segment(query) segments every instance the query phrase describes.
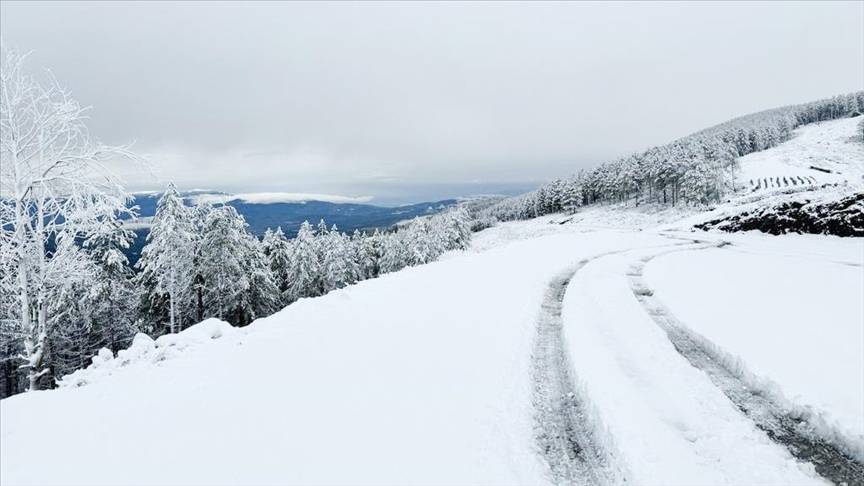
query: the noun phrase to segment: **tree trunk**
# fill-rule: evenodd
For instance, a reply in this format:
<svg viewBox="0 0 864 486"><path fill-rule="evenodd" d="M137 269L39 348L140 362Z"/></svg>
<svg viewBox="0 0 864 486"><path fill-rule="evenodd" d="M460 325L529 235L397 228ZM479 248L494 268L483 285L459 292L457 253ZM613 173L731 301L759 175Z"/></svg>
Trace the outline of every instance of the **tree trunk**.
<svg viewBox="0 0 864 486"><path fill-rule="evenodd" d="M174 293L170 291L169 295L170 315L170 333L175 333L175 304Z"/></svg>

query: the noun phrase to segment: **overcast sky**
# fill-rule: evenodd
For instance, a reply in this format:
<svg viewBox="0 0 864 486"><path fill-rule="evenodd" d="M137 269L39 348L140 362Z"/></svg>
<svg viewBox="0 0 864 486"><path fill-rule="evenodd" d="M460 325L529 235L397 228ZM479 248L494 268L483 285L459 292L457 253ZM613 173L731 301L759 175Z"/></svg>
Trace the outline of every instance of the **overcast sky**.
<svg viewBox="0 0 864 486"><path fill-rule="evenodd" d="M732 117L759 110L864 89L864 2L834 3L572 3L246 3L95 2L21 3L3 1L0 7L2 39L22 50L31 50L30 67L48 67L82 104L92 105L90 129L105 142L135 142L135 150L150 155L157 176L139 174L130 181L133 188L151 188L173 178L183 187L203 187L234 191L287 191L375 196L379 201L514 190L693 132Z"/></svg>

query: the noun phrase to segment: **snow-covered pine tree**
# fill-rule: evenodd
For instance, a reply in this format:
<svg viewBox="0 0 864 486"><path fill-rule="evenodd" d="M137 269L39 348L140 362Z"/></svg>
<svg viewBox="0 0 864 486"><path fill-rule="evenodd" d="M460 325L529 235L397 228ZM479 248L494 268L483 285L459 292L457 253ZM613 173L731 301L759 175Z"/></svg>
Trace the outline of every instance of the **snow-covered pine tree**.
<svg viewBox="0 0 864 486"><path fill-rule="evenodd" d="M578 175L571 179L567 180L562 190L561 206L563 210L571 214L575 212L578 207L582 205L582 186L581 179Z"/></svg>
<svg viewBox="0 0 864 486"><path fill-rule="evenodd" d="M321 269L318 254L318 247L312 227L308 221L304 221L299 228L297 236L294 240L292 257L289 274L291 278L288 289L291 302L300 298L321 295L320 273Z"/></svg>
<svg viewBox="0 0 864 486"><path fill-rule="evenodd" d="M195 274L195 268L193 258L195 254L195 228L192 221L190 208L186 207L175 186L171 182L159 201L147 241L137 265L140 270L139 279L149 296L148 301L156 304L164 302L168 305L169 331L173 333L182 330L181 305L189 300Z"/></svg>
<svg viewBox="0 0 864 486"><path fill-rule="evenodd" d="M242 326L249 323L254 319L267 316L287 305L282 299L283 295L276 283L269 262L263 250L262 244L254 235L244 230L245 237L243 241L245 245L244 252L245 268L248 273L250 286L241 296L239 304L244 314L239 317L243 320L237 323ZM242 227L246 227L244 220Z"/></svg>
<svg viewBox="0 0 864 486"><path fill-rule="evenodd" d="M407 264L413 266L427 263L436 259L444 251L441 242L442 238L438 233L439 226L431 224L427 218L415 217L408 227L400 233L404 233L404 238L406 249Z"/></svg>
<svg viewBox="0 0 864 486"><path fill-rule="evenodd" d="M470 245L473 233L472 228L472 219L467 210L461 207L459 207L453 210L452 219L453 223L459 236L456 246L450 249L467 249Z"/></svg>
<svg viewBox="0 0 864 486"><path fill-rule="evenodd" d="M232 206L226 205L210 209L205 225L206 229L201 238L200 266L205 288L204 301L205 317L213 316L243 326L259 315L263 315L273 310L278 293L272 279L272 274L257 240L247 232L245 220Z"/></svg>
<svg viewBox="0 0 864 486"><path fill-rule="evenodd" d="M347 286L361 280L361 276L360 267L356 259L357 252L355 248L355 244L349 236L344 233L340 233L341 246L343 246L345 255L346 266L344 279Z"/></svg>
<svg viewBox="0 0 864 486"><path fill-rule="evenodd" d="M356 255L356 260L358 267L358 279L363 280L377 277L380 272L379 263L381 256L380 242L381 237L377 228L372 236L370 236L355 230L354 239L354 244Z"/></svg>
<svg viewBox="0 0 864 486"><path fill-rule="evenodd" d="M357 269L353 254L350 249L347 236L338 232L336 225L321 239L323 256L321 264L321 270L324 293L349 285L357 281Z"/></svg>
<svg viewBox="0 0 864 486"><path fill-rule="evenodd" d="M408 266L408 259L406 243L403 238L404 231L399 232L380 234L382 255L380 261L380 273L385 273L394 272Z"/></svg>
<svg viewBox="0 0 864 486"><path fill-rule="evenodd" d="M292 253L293 248L291 244L285 237L281 227L277 227L276 231L267 230L262 240L262 250L268 262L269 267L272 273L274 281L279 291L279 296L278 300L281 306L287 305L291 302L289 292L291 277L290 273Z"/></svg>
<svg viewBox="0 0 864 486"><path fill-rule="evenodd" d="M329 234L329 230L327 225L324 219L322 218L318 223L316 236L323 237Z"/></svg>
<svg viewBox="0 0 864 486"><path fill-rule="evenodd" d="M184 302L183 309L183 317L189 322L201 322L205 317L204 295L206 291L206 284L204 280L203 269L201 261L204 248L202 239L207 227L207 219L213 208L212 204L205 202L200 202L196 206L188 208L191 220L193 253L193 274L191 292L189 296L192 302Z"/></svg>
<svg viewBox="0 0 864 486"><path fill-rule="evenodd" d="M3 288L14 292L13 314L4 317L21 337L23 367L27 372L28 390L40 389L40 380L50 372L46 364L49 337L56 322L49 309L68 281L86 274L88 268L76 248L76 242L86 238L99 227L113 224L119 214L126 212L127 195L118 180L104 167L105 160L134 157L125 148L105 146L93 139L84 125L85 111L54 79L42 84L24 71L24 57L3 45L0 54L0 158L0 197L5 201L0 206L0 254L11 262L3 276Z"/></svg>
<svg viewBox="0 0 864 486"><path fill-rule="evenodd" d="M134 238L134 233L119 226L112 230L100 232L84 242L84 247L90 254L96 265L97 276L91 284L88 299L94 328L98 335L99 347L106 347L114 351L127 347L134 335L138 332L137 311L140 300L140 288L136 285L135 276L124 253L130 246ZM90 349L91 357L99 349Z"/></svg>

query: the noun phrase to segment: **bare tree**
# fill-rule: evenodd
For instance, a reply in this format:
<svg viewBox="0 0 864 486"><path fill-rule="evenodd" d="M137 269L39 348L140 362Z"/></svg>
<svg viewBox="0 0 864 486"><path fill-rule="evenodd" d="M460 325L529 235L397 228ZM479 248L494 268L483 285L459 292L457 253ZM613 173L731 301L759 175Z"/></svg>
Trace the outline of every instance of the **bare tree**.
<svg viewBox="0 0 864 486"><path fill-rule="evenodd" d="M79 280L95 267L84 263L84 254L76 247L103 226L115 224L120 214L127 212L127 195L119 181L106 166L107 162L121 158L135 158L126 148L106 146L93 139L84 124L86 108L82 107L46 72L47 81L41 81L26 72L24 66L25 56L3 45L0 75L0 228L0 253L10 261L2 275L4 292L12 292L11 318L23 337L23 367L28 369L29 390L38 389L40 378L50 371L46 364L48 336L54 321L48 301L69 281Z"/></svg>

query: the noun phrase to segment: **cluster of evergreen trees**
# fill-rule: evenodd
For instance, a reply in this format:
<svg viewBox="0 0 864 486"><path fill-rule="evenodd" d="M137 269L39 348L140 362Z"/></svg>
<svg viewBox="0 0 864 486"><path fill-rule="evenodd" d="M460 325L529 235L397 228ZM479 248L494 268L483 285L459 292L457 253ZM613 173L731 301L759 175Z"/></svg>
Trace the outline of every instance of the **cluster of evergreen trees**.
<svg viewBox="0 0 864 486"><path fill-rule="evenodd" d="M864 114L864 91L800 105L790 106L766 111L738 118L669 143L601 165L592 170L582 171L570 178L556 180L529 193L503 201L486 211L486 216L501 220L526 219L560 211L572 211L579 206L604 202L656 203L674 205L681 203L694 204L710 204L735 191L735 177L738 157L772 147L788 139L795 128L804 124Z"/></svg>
<svg viewBox="0 0 864 486"><path fill-rule="evenodd" d="M304 221L295 239L288 240L280 229L269 231L260 240L248 231L244 218L232 206L187 205L172 184L160 200L141 259L133 270L124 254L134 236L118 223L82 241L57 242L68 247L50 254L80 260L80 278L60 278L45 297L49 308L42 369L46 370L38 379L39 388L52 387L55 379L88 365L92 356L103 346L116 351L126 347L137 332L144 332L154 337L167 332L178 332L206 318L214 316L240 326L278 310L300 298L318 296L353 283L406 267L434 261L445 251L466 248L471 238L471 220L464 208L456 208L427 218L417 218L393 231L368 234L356 231L350 236L320 222L316 228ZM26 340L16 316L17 303L13 292L1 292L0 297L0 399L27 389L27 369L20 367Z"/></svg>

